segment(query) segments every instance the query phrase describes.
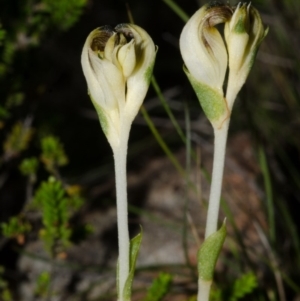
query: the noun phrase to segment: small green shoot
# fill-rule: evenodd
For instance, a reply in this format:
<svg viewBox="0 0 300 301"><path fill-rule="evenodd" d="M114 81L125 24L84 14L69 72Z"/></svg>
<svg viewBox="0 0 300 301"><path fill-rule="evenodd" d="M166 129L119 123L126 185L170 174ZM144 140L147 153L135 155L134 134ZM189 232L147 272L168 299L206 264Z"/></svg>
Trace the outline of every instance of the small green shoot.
<svg viewBox="0 0 300 301"><path fill-rule="evenodd" d="M123 296L124 300L127 301L131 300L131 297L132 285L135 269L137 259L142 239L142 235L143 235L142 229L141 228L141 232L130 241L130 269L129 274L124 287Z"/></svg>
<svg viewBox="0 0 300 301"><path fill-rule="evenodd" d="M205 281L210 281L213 279L213 275L216 263L218 258L226 236L226 226L224 222L221 228L216 232L211 235L205 240L198 253L198 266L199 278Z"/></svg>

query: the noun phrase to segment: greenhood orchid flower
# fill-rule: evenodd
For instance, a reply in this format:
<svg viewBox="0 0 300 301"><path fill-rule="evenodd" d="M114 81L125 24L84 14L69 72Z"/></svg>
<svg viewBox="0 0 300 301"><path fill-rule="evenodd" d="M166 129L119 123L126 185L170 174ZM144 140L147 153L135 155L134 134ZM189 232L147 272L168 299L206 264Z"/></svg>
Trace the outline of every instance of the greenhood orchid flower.
<svg viewBox="0 0 300 301"><path fill-rule="evenodd" d="M197 95L205 114L214 126L220 127L222 123L229 115L226 102L223 91L223 85L228 63L227 51L222 37L218 30L215 26L229 20L232 14L232 9L226 5L207 5L200 8L189 20L184 27L180 37L180 49L185 64L184 69Z"/></svg>
<svg viewBox="0 0 300 301"><path fill-rule="evenodd" d="M89 94L98 114L102 128L108 140L112 147L117 146L119 143L121 132L124 127L129 130L132 122L142 104L148 89L156 54L156 48L150 36L139 26L131 24L120 24L114 28L107 26L100 27L92 31L87 38L82 51L81 62L84 74L87 82Z"/></svg>
<svg viewBox="0 0 300 301"><path fill-rule="evenodd" d="M223 124L230 116L233 104L237 94L245 82L253 64L258 48L268 31L263 25L258 11L253 6L239 3L236 8L225 4L215 2L202 6L190 19L183 29L180 39L180 49L185 64L184 69L196 93L202 107L207 117L215 128L220 128ZM225 96L224 98L223 87L226 72L229 66L228 83ZM225 42L216 26L221 23L225 23L224 32Z"/></svg>
<svg viewBox="0 0 300 301"><path fill-rule="evenodd" d="M250 4L243 4L239 3L235 10L231 20L225 24L225 38L227 46L229 58L229 76L226 96L229 108L231 109L237 94L245 82L254 62L256 54L261 43L267 34L269 30L264 28L259 12Z"/></svg>

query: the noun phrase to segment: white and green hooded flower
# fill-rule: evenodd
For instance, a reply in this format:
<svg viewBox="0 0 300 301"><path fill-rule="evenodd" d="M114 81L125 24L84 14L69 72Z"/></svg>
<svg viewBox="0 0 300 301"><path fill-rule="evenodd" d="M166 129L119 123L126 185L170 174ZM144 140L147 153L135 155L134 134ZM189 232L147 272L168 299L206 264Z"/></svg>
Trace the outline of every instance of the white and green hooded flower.
<svg viewBox="0 0 300 301"><path fill-rule="evenodd" d="M203 109L207 117L215 127L220 127L225 119L229 116L226 100L224 99L223 84L226 73L228 62L227 50L223 39L216 26L229 20L232 14L232 9L226 5L211 5L207 4L200 8L189 20L184 27L180 37L180 46L181 54L185 63L184 70L188 77L195 91Z"/></svg>
<svg viewBox="0 0 300 301"><path fill-rule="evenodd" d="M221 4L216 1L211 4L204 5L191 17L184 27L180 37L180 49L185 64L184 69L196 93L202 107L207 117L215 128L221 128L225 120L229 118L234 101L238 93L245 81L253 64L259 46L269 30L265 30L258 11L249 4L249 5L239 3L237 7L232 7L226 4ZM227 91L224 98L223 86L226 73L229 67ZM221 23L225 24L224 34L225 42L219 31L220 28L215 27Z"/></svg>
<svg viewBox="0 0 300 301"><path fill-rule="evenodd" d="M225 24L225 29L224 33L228 51L229 61L229 76L226 96L229 108L231 109L237 94L245 82L252 67L259 47L268 32L268 28L264 28L259 12L250 4L243 4L239 3L235 10L231 20Z"/></svg>
<svg viewBox="0 0 300 301"><path fill-rule="evenodd" d="M131 24L120 24L114 28L107 26L100 27L92 31L87 38L82 51L81 62L84 74L87 82L89 94L98 114L102 128L108 140L112 147L118 146L122 132L125 128L129 133L130 125L137 114L147 92L149 85L156 54L156 48L150 36L139 26Z"/></svg>

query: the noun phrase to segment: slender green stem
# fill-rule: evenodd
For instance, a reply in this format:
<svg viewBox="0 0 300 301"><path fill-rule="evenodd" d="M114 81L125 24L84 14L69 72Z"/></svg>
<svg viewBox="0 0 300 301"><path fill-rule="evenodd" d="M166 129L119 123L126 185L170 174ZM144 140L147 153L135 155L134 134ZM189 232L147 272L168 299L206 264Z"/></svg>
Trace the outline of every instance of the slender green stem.
<svg viewBox="0 0 300 301"><path fill-rule="evenodd" d="M187 140L180 126L177 121L168 104L157 82L154 76L152 76L151 82L154 89L158 97L168 116L176 130L182 141L186 144Z"/></svg>
<svg viewBox="0 0 300 301"><path fill-rule="evenodd" d="M144 106L141 107L141 112L149 128L157 141L162 148L165 152L172 163L179 173L183 176L185 176L185 172L181 165L180 164L177 159L166 144L157 130L146 110Z"/></svg>
<svg viewBox="0 0 300 301"><path fill-rule="evenodd" d="M269 221L269 231L271 242L274 243L276 238L275 227L275 221L274 204L272 186L271 179L268 167L268 165L265 152L262 146L260 146L258 152L259 150L259 159L260 165L264 180L264 183L267 201L268 223Z"/></svg>
<svg viewBox="0 0 300 301"><path fill-rule="evenodd" d="M189 16L174 2L171 0L163 0L163 2L165 2L179 17L185 22L187 22L189 20Z"/></svg>
<svg viewBox="0 0 300 301"><path fill-rule="evenodd" d="M190 119L189 110L187 102L185 102L184 107L185 118L186 130L186 180L185 192L184 201L183 224L182 239L183 249L187 266L191 269L191 274L193 275L194 270L191 264L189 259L188 248L188 237L187 233L188 223L188 214L189 198L188 194L190 186L191 164L191 150L190 123Z"/></svg>
<svg viewBox="0 0 300 301"><path fill-rule="evenodd" d="M123 293L125 284L129 274L129 259L130 245L128 225L128 215L127 192L126 162L127 154L128 140L129 132L130 128L124 127L120 136L120 141L119 145L113 148L115 167L116 190L117 206L118 234L119 255L118 268L118 283L119 301L127 301L123 299Z"/></svg>
<svg viewBox="0 0 300 301"><path fill-rule="evenodd" d="M229 117L223 124L220 129L216 128L214 130L214 150L213 167L212 178L207 216L205 238L217 231L218 220L220 203L223 175L225 157L227 137L228 130L230 119Z"/></svg>
<svg viewBox="0 0 300 301"><path fill-rule="evenodd" d="M300 237L299 237L296 224L292 217L290 212L286 205L286 200L284 199L279 199L277 203L279 207L279 211L284 221L285 226L287 230L286 230L289 235L291 242L294 246L296 254L297 262L298 267L300 267Z"/></svg>

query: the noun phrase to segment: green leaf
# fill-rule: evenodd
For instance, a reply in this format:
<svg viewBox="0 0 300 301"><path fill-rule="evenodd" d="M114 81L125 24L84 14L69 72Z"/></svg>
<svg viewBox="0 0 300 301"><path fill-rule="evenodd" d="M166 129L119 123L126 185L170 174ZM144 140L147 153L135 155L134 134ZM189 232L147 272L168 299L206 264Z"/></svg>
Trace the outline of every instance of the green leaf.
<svg viewBox="0 0 300 301"><path fill-rule="evenodd" d="M229 117L229 111L226 100L223 96L219 91L204 83L197 81L184 66L183 69L187 76L196 94L202 108L206 116L212 124L214 126L220 127L225 120Z"/></svg>
<svg viewBox="0 0 300 301"><path fill-rule="evenodd" d="M141 232L131 240L130 245L130 270L129 275L126 281L123 292L123 296L124 300L130 300L131 298L131 293L132 285L135 269L136 262L142 239L142 230L141 228Z"/></svg>
<svg viewBox="0 0 300 301"><path fill-rule="evenodd" d="M226 236L226 226L224 220L222 227L216 232L211 235L205 240L198 253L198 268L199 278L209 282L213 279L213 275L216 263L223 244Z"/></svg>

